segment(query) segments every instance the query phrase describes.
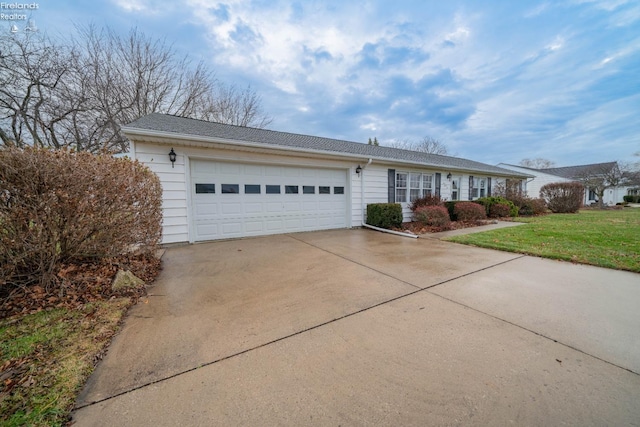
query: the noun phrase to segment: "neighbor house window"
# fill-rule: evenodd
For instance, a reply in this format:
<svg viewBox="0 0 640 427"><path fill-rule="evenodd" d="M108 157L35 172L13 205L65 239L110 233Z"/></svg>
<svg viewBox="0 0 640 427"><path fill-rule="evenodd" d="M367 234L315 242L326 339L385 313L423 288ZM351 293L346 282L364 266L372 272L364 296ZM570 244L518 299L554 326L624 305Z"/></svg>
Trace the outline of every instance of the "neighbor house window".
<svg viewBox="0 0 640 427"><path fill-rule="evenodd" d="M398 172L396 174L396 202L411 202L422 197L433 195L433 174Z"/></svg>
<svg viewBox="0 0 640 427"><path fill-rule="evenodd" d="M628 195L640 195L640 188L629 188L627 192Z"/></svg>
<svg viewBox="0 0 640 427"><path fill-rule="evenodd" d="M590 188L588 194L588 200L597 200L597 195L595 190Z"/></svg>
<svg viewBox="0 0 640 427"><path fill-rule="evenodd" d="M486 182L487 182L486 178L473 178L473 185L471 193L473 199L477 198L481 198L486 196Z"/></svg>

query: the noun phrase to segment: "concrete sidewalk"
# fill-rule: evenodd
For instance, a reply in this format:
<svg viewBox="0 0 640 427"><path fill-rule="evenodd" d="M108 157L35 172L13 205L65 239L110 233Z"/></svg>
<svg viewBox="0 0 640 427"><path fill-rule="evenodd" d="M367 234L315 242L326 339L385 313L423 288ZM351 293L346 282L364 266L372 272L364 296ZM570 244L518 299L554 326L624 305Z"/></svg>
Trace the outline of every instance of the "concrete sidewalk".
<svg viewBox="0 0 640 427"><path fill-rule="evenodd" d="M123 328L79 398L74 417L75 425L447 425L562 424L579 425L630 424L640 419L640 343L637 332L640 328L640 274L581 266L453 244L433 239L410 239L364 230L338 230L184 246L166 250L164 269L146 304L134 306Z"/></svg>

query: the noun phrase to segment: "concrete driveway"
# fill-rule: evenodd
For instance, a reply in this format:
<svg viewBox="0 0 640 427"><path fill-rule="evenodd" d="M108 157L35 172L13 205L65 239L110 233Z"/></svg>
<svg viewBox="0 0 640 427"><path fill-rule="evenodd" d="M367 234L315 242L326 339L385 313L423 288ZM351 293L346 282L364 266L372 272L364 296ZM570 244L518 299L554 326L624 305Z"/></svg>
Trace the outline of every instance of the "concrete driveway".
<svg viewBox="0 0 640 427"><path fill-rule="evenodd" d="M164 256L164 269L147 299L133 308L121 331L80 395L73 417L78 426L119 425L154 426L205 425L640 425L640 275L552 261L454 244L432 239L409 239L367 230L335 230L192 245L168 249Z"/></svg>

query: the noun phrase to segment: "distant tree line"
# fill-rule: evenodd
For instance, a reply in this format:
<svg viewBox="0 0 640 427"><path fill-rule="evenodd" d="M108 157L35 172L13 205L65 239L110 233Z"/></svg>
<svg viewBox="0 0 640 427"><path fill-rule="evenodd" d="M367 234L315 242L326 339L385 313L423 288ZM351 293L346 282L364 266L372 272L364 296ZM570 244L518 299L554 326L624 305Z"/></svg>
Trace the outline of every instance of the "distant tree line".
<svg viewBox="0 0 640 427"><path fill-rule="evenodd" d="M202 62L193 64L188 57L180 57L167 41L152 39L133 27L125 37L110 29L91 26L78 29L70 40L55 40L39 33L7 34L0 35L0 145L22 147L29 146L59 148L67 147L80 151L113 153L127 151L128 144L119 127L145 115L157 112L236 125L265 128L272 120L263 110L261 99L251 88L241 89L218 80L212 70Z"/></svg>

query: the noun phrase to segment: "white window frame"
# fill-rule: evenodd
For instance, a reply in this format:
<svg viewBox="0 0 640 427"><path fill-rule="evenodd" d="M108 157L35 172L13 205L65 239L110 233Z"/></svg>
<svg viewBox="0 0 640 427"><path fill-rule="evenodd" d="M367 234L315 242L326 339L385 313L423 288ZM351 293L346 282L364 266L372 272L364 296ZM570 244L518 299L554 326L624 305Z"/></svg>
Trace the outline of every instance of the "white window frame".
<svg viewBox="0 0 640 427"><path fill-rule="evenodd" d="M471 194L471 199L473 200L479 198L486 197L487 191L487 177L473 177L473 184Z"/></svg>
<svg viewBox="0 0 640 427"><path fill-rule="evenodd" d="M460 176L453 176L451 182L451 200L453 201L457 201L461 200L461 184L462 180ZM453 189L455 185L457 188ZM455 196L454 198L454 194L455 192Z"/></svg>
<svg viewBox="0 0 640 427"><path fill-rule="evenodd" d="M395 199L397 203L410 203L418 198L433 194L434 190L434 174L430 174L417 172L396 171L395 192Z"/></svg>

